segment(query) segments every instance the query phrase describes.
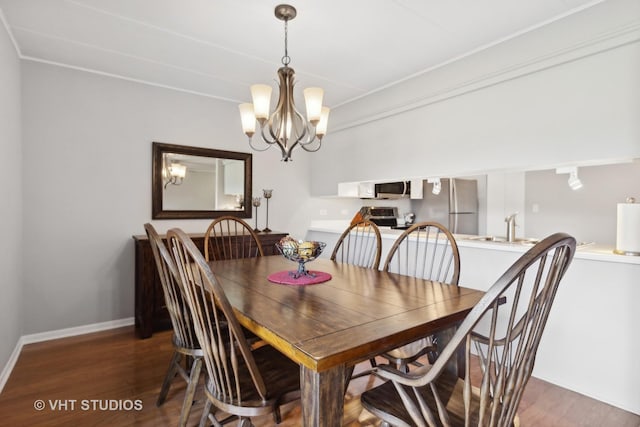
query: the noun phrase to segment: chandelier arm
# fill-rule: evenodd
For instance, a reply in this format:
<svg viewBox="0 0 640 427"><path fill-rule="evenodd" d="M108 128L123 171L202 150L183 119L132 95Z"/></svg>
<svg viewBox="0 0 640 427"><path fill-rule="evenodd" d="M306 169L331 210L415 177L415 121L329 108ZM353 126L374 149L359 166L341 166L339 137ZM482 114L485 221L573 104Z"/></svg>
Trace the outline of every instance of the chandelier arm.
<svg viewBox="0 0 640 427"><path fill-rule="evenodd" d="M289 158L290 152L287 152L287 146L281 142L281 141L274 132L272 124L273 120L273 114L265 127L267 127L269 132L268 133L272 138L271 142L266 136L263 128L261 133L263 140L267 143L271 145L277 145L280 149L282 153L283 157L285 161Z"/></svg>
<svg viewBox="0 0 640 427"><path fill-rule="evenodd" d="M315 127L310 123L308 123L308 125L305 130L305 134L307 135L307 140L303 142L304 141L300 141L300 146L304 148L305 145L308 145L314 142L317 138L317 136L315 132ZM316 150L311 150L314 151L318 151Z"/></svg>
<svg viewBox="0 0 640 427"><path fill-rule="evenodd" d="M291 140L285 139L285 143L282 143L280 139L274 134L272 126L269 126L271 136L274 138L274 142L278 144L283 154L283 160L288 161L291 157L291 153L295 147L299 144L304 148L304 144L308 144L314 140L316 135L311 139L309 139L311 134L308 131L308 127L304 126L301 134L290 144ZM293 106L293 112L297 115L304 121L304 118ZM302 141L305 137L309 140L303 143Z"/></svg>
<svg viewBox="0 0 640 427"><path fill-rule="evenodd" d="M282 157L281 161L287 162L291 160L291 149L284 146L285 145L279 144L278 145L281 151Z"/></svg>
<svg viewBox="0 0 640 427"><path fill-rule="evenodd" d="M251 148L255 151L262 152L268 150L272 145L270 144L265 146L267 147L263 148L258 148L255 146L254 145L251 138L249 140L249 144Z"/></svg>
<svg viewBox="0 0 640 427"><path fill-rule="evenodd" d="M266 144L273 145L279 142L277 138L273 133L270 125L268 122L266 126L261 126L261 135L262 139ZM271 134L272 139L270 140L265 133L265 128L268 128L269 132L270 136Z"/></svg>
<svg viewBox="0 0 640 427"><path fill-rule="evenodd" d="M312 142L316 140L316 138L313 138L312 141L309 142L305 144L300 144L300 147L304 150L308 152L314 152L318 151L321 147L322 142L319 138L318 140L317 138L318 144L317 148L308 148L308 145Z"/></svg>

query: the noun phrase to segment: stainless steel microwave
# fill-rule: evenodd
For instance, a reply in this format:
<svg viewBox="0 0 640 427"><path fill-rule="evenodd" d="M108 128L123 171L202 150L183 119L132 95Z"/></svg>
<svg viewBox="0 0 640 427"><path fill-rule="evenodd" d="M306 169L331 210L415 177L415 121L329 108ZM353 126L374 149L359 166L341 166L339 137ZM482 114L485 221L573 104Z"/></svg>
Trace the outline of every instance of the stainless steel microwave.
<svg viewBox="0 0 640 427"><path fill-rule="evenodd" d="M360 198L390 199L409 198L411 191L410 181L397 181L395 182L378 183L366 182L359 183L358 193Z"/></svg>

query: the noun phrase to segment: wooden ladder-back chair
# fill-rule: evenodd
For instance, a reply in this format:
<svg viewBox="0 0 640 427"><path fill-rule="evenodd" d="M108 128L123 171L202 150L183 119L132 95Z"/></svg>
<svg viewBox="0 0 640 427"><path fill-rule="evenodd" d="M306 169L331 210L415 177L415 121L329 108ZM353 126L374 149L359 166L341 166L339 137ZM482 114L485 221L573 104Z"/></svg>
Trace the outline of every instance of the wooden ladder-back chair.
<svg viewBox="0 0 640 427"><path fill-rule="evenodd" d="M280 420L280 405L300 398L300 367L268 344L252 350L229 302L220 281L213 273L202 255L190 238L179 229L171 229L167 236L172 255L178 268L184 293L191 309L195 330L204 352L203 357L208 376L205 391L207 400L199 426L205 426L209 419L217 427L232 419L239 418L239 426L245 427L252 426L250 417L272 413L278 424ZM213 407L230 415L226 420L218 420L212 412Z"/></svg>
<svg viewBox="0 0 640 427"><path fill-rule="evenodd" d="M389 252L383 267L383 271L390 271L404 275L456 285L458 284L460 268L460 259L457 244L454 237L446 227L436 222L423 222L414 224L406 230L397 238Z"/></svg>
<svg viewBox="0 0 640 427"><path fill-rule="evenodd" d="M414 224L399 236L390 250L382 270L419 278L437 281L457 286L460 272L460 258L457 244L454 237L446 227L436 222L423 222ZM429 336L381 355L400 368L408 370L409 363L413 363L422 356L427 354L430 362L434 361L437 356L437 344L435 337Z"/></svg>
<svg viewBox="0 0 640 427"><path fill-rule="evenodd" d="M383 426L512 426L517 419L516 411L533 369L537 350L558 286L574 256L576 243L574 238L564 233L555 233L537 244L522 256L499 278L467 316L433 365L421 367L409 373L401 372L388 365L377 367L377 375L388 381L360 395L363 407L383 420ZM457 357L459 346L463 346L466 362L466 373L463 379L446 369L447 363L452 357ZM470 360L474 352L478 355L482 380L473 385L471 379Z"/></svg>
<svg viewBox="0 0 640 427"><path fill-rule="evenodd" d="M262 246L256 234L253 230L250 225L243 220L232 216L223 216L214 220L209 226L206 231L204 239L204 253L206 261L217 260L224 260L244 258L250 258L264 255Z"/></svg>
<svg viewBox="0 0 640 427"><path fill-rule="evenodd" d="M173 380L178 374L187 382L187 386L180 416L179 426L185 426L187 422L202 369L202 358L203 354L193 328L191 314L187 303L183 298L176 266L165 245L153 226L147 222L144 227L151 246L161 283L165 302L173 328L173 355L155 405L160 406L164 403ZM184 360L185 366L181 366Z"/></svg>
<svg viewBox="0 0 640 427"><path fill-rule="evenodd" d="M342 234L338 240L330 258L331 260L378 270L381 256L381 237L380 232L376 224L367 220L361 220L350 225Z"/></svg>

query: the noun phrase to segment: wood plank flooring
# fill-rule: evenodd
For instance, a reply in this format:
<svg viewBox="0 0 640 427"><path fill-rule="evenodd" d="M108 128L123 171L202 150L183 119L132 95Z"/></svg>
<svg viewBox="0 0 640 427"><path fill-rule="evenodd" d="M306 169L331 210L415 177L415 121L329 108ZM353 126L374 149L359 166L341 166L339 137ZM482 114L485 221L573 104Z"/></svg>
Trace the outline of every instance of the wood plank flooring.
<svg viewBox="0 0 640 427"><path fill-rule="evenodd" d="M132 326L87 335L26 345L0 397L0 425L13 426L33 425L42 426L176 426L186 385L181 379L176 378L164 405L159 408L154 405L171 356L170 331L155 334L150 339L138 340ZM523 426L593 426L640 427L640 416L619 409L539 380L532 378L521 403L519 414ZM379 426L375 418L362 409L359 403L359 394L376 381L371 377L362 377L351 382L346 400L344 427ZM282 427L298 427L300 423L300 407L295 403L284 408ZM197 425L203 406L202 393L198 392L188 425ZM257 427L274 425L271 416L253 420ZM368 368L368 362L358 366L357 370ZM43 410L35 409L41 402L45 405Z"/></svg>

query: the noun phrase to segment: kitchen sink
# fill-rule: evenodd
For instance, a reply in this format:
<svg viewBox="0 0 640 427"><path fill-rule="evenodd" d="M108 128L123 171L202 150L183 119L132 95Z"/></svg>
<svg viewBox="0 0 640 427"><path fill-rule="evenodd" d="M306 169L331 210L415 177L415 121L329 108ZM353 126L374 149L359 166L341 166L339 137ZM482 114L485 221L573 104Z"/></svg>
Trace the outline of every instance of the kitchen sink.
<svg viewBox="0 0 640 427"><path fill-rule="evenodd" d="M501 243L527 245L533 246L538 243L541 239L529 238L517 238L512 242L507 241L506 237L496 236L487 236L474 236L465 238L464 240L479 241ZM585 242L577 242L576 246L581 247L591 245L595 243L587 241Z"/></svg>
<svg viewBox="0 0 640 427"><path fill-rule="evenodd" d="M472 237L469 237L468 240L479 241L483 241L501 243L509 243L527 245L534 245L539 242L539 239L525 238L516 238L514 241L510 242L507 241L506 237L492 236L476 236Z"/></svg>

